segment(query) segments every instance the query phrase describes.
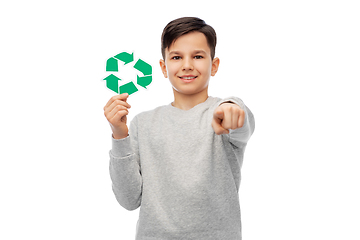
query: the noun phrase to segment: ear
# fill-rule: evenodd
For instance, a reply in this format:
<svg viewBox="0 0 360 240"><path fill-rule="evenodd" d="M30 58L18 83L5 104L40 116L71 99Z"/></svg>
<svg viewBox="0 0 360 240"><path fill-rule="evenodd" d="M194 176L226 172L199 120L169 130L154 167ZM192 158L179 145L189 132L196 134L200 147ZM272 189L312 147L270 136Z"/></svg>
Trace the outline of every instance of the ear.
<svg viewBox="0 0 360 240"><path fill-rule="evenodd" d="M159 59L161 60L159 61L161 70L165 78L169 77L167 75L167 71L165 61L163 59Z"/></svg>
<svg viewBox="0 0 360 240"><path fill-rule="evenodd" d="M217 73L220 61L219 58L214 58L212 62L211 75L211 76L215 76L216 72Z"/></svg>

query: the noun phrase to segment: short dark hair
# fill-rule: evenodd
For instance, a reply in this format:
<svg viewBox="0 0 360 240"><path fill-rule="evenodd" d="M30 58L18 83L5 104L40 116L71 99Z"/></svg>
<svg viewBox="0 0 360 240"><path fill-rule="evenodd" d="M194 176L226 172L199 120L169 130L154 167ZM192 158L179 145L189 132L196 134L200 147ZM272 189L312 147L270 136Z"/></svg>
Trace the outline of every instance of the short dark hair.
<svg viewBox="0 0 360 240"><path fill-rule="evenodd" d="M164 60L165 58L165 49L170 47L172 43L182 36L188 33L196 31L204 34L207 40L207 42L210 48L211 54L211 58L214 59L215 53L215 49L217 40L215 31L210 25L206 24L204 20L194 17L183 17L174 20L168 23L165 27L162 34L161 39L161 51Z"/></svg>

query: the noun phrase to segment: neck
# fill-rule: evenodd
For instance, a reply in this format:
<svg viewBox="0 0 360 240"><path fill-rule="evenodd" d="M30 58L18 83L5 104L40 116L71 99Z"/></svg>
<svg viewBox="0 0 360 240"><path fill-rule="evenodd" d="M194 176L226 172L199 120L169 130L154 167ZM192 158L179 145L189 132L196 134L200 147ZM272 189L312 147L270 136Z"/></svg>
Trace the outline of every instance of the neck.
<svg viewBox="0 0 360 240"><path fill-rule="evenodd" d="M193 94L192 95L184 94L178 92L174 89L173 88L174 94L174 102L171 104L175 107L184 110L188 110L196 106L197 105L206 101L208 97L208 94L207 89L205 89L199 93Z"/></svg>

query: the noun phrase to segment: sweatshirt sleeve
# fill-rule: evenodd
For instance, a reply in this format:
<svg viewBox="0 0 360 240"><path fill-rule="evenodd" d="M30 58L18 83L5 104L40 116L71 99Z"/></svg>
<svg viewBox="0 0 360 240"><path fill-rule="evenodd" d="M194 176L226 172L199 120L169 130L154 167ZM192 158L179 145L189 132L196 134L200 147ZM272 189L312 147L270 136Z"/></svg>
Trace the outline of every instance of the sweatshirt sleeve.
<svg viewBox="0 0 360 240"><path fill-rule="evenodd" d="M246 144L250 138L254 131L255 127L255 121L254 116L248 107L244 104L242 100L236 97L228 97L230 98L223 99L219 104L219 105L226 102L231 102L236 104L242 109L245 111L245 119L243 127L234 130L230 129L229 132L229 141L236 145L242 144Z"/></svg>
<svg viewBox="0 0 360 240"><path fill-rule="evenodd" d="M130 125L129 136L123 139L114 139L112 136L112 148L109 153L110 157L110 164L109 168L113 191L117 200L121 206L128 210L135 210L141 205L142 189L142 180L138 147L136 120L134 118Z"/></svg>

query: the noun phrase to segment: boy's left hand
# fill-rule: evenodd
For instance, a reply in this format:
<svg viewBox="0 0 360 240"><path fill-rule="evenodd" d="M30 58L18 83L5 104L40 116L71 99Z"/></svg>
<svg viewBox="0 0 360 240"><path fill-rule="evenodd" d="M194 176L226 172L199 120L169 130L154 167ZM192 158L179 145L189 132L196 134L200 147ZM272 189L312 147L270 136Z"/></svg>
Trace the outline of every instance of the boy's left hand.
<svg viewBox="0 0 360 240"><path fill-rule="evenodd" d="M227 102L222 104L216 108L213 115L212 126L214 130L217 135L225 134L229 134L229 129L234 129L241 128L244 124L245 116L245 112L236 104Z"/></svg>

